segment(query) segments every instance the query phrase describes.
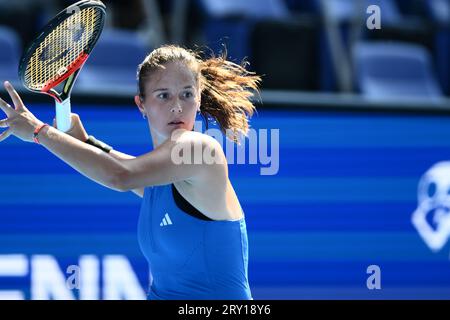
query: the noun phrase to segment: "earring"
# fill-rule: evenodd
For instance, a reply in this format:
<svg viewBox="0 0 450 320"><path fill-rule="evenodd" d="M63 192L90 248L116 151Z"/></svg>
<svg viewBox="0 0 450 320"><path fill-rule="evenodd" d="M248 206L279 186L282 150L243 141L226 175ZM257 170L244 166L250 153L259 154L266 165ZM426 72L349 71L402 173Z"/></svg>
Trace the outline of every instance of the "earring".
<svg viewBox="0 0 450 320"><path fill-rule="evenodd" d="M144 120L145 118L146 120L146 114L144 113L142 115Z"/></svg>

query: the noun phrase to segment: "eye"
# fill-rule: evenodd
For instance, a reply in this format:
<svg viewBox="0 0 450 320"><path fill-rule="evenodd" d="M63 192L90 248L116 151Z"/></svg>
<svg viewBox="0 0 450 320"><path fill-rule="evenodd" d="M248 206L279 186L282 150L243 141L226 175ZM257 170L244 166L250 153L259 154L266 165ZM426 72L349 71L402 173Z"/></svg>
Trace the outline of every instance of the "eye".
<svg viewBox="0 0 450 320"><path fill-rule="evenodd" d="M185 98L189 98L193 97L193 93L189 91L187 91L183 93L183 97Z"/></svg>
<svg viewBox="0 0 450 320"><path fill-rule="evenodd" d="M162 99L167 99L169 97L168 93L164 92L162 93L161 93L157 95L157 98Z"/></svg>

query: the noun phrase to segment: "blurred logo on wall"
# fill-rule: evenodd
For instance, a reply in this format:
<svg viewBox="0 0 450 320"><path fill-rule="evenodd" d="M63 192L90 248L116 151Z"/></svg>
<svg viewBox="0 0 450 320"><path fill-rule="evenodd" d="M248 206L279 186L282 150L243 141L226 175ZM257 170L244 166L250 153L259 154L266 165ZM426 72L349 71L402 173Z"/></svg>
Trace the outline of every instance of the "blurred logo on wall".
<svg viewBox="0 0 450 320"><path fill-rule="evenodd" d="M418 189L418 206L412 216L412 222L419 234L430 249L435 252L441 250L446 244L450 237L450 162L440 162L432 166L420 179Z"/></svg>

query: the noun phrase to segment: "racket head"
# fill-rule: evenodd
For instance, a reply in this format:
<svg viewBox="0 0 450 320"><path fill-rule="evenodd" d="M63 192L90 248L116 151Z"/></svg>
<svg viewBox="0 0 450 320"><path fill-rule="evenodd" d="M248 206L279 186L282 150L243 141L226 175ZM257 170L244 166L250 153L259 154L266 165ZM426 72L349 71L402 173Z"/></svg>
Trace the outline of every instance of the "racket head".
<svg viewBox="0 0 450 320"><path fill-rule="evenodd" d="M68 7L59 13L40 31L38 35L29 45L21 58L19 65L19 78L24 86L30 91L49 94L59 101L65 99L52 89L65 80L82 67L98 40L103 29L106 13L105 6L101 1L93 0L82 0ZM71 79L70 88L75 79ZM66 89L66 95L71 91Z"/></svg>

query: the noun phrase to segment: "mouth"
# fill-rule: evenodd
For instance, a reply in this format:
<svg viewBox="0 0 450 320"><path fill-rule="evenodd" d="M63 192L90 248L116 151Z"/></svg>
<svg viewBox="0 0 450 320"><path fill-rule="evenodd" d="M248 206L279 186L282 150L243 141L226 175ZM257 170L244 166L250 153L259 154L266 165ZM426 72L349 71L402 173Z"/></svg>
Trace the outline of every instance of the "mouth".
<svg viewBox="0 0 450 320"><path fill-rule="evenodd" d="M167 124L169 125L177 125L184 124L184 122L182 121L172 121Z"/></svg>

